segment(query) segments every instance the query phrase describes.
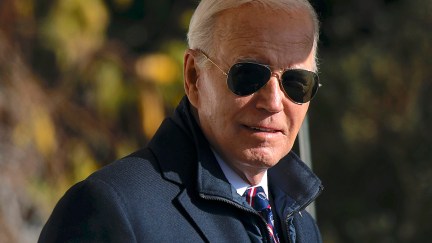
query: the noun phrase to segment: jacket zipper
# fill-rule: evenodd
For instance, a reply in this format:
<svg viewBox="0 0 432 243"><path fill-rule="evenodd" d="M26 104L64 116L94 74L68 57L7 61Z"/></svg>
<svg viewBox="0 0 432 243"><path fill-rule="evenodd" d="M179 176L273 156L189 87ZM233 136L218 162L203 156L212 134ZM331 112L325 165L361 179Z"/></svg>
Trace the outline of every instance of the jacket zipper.
<svg viewBox="0 0 432 243"><path fill-rule="evenodd" d="M319 196L323 190L323 186L320 186L318 191L314 197L313 197L299 209L288 214L285 221L286 230L288 233L288 237L289 243L293 243L289 234L289 218L295 213L299 212L299 213L303 210Z"/></svg>
<svg viewBox="0 0 432 243"><path fill-rule="evenodd" d="M256 211L242 206L229 200L216 196L209 196L201 193L199 194L203 199L217 201L226 203L239 209L253 214L258 216L266 226L265 228L266 228L267 233L266 242L271 242L270 237L270 232L268 228L267 229L267 224L260 214Z"/></svg>

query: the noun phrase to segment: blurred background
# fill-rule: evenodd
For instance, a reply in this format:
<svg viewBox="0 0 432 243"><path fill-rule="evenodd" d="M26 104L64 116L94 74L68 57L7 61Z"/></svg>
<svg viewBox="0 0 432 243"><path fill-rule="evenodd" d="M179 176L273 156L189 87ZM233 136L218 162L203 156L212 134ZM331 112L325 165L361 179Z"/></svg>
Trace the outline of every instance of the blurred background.
<svg viewBox="0 0 432 243"><path fill-rule="evenodd" d="M57 201L71 185L85 178L96 169L146 145L164 117L170 114L183 95L182 76L182 57L186 47L185 32L197 0L0 0L0 242L36 242L39 233ZM314 171L323 179L325 190L316 203L318 220L325 243L358 242L429 242L432 237L432 127L432 101L427 97L432 95L432 0L317 0L312 2L318 13L322 24L320 46L320 77L324 85L312 103L309 114L313 164Z"/></svg>

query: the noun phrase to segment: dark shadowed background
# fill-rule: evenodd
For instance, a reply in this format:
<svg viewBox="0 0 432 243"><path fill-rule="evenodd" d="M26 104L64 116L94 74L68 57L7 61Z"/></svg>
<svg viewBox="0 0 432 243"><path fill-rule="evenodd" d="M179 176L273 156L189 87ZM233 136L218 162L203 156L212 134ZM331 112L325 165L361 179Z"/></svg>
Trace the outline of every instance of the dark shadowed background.
<svg viewBox="0 0 432 243"><path fill-rule="evenodd" d="M182 58L186 46L185 35L196 1L151 0L0 0L0 242L35 242L42 227L58 199L74 183L83 179L96 169L145 145L157 128L163 118L171 113L183 94L182 75ZM312 102L309 114L314 171L323 179L325 190L316 203L318 220L325 243L360 242L429 242L432 234L432 100L432 0L317 0L312 2L316 8L322 23L320 46L320 77L324 85Z"/></svg>

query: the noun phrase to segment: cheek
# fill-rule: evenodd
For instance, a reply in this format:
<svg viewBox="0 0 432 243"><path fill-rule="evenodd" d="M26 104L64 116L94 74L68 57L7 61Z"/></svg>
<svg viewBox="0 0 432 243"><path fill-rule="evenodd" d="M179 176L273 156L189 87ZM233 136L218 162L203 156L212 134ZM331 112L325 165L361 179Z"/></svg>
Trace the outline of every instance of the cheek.
<svg viewBox="0 0 432 243"><path fill-rule="evenodd" d="M197 83L196 83L198 95L199 103L202 104L200 108L207 109L216 101L217 101L218 94L220 93L220 87L218 87L218 82L219 84L220 80L215 80L209 77L212 75L203 74L202 78L198 79Z"/></svg>
<svg viewBox="0 0 432 243"><path fill-rule="evenodd" d="M220 119L219 117L224 116L231 112L234 107L232 103L234 98L232 93L228 89L226 86L226 82L223 78L218 76L217 74L213 74L213 76L218 78L211 78L212 74L211 72L207 75L203 76L197 83L199 106L198 108L202 114L208 117Z"/></svg>
<svg viewBox="0 0 432 243"><path fill-rule="evenodd" d="M300 129L307 112L309 104L308 103L300 105L300 106L296 104L292 104L296 106L297 107L293 107L288 111L287 116L289 120L290 127L290 131L293 136L295 137Z"/></svg>
<svg viewBox="0 0 432 243"><path fill-rule="evenodd" d="M212 80L207 77L203 78L205 79L201 79L197 82L198 96L198 106L197 108L200 115L200 120L203 124L201 125L208 126L214 126L210 124L215 124L218 119L219 121L222 114L220 114L223 107L222 97L220 87L218 87L216 82L220 82L220 80Z"/></svg>

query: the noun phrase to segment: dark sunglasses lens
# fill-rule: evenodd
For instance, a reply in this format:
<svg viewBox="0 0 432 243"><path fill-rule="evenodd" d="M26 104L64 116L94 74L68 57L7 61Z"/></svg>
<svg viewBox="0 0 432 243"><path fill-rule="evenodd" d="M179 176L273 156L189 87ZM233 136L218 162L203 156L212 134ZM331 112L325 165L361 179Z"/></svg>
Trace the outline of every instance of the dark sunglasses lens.
<svg viewBox="0 0 432 243"><path fill-rule="evenodd" d="M319 86L318 76L313 72L305 70L287 70L282 76L282 82L284 89L286 93L294 102L299 103L305 103L309 101L313 98L317 91Z"/></svg>
<svg viewBox="0 0 432 243"><path fill-rule="evenodd" d="M229 71L228 76L227 83L230 90L234 93L240 96L244 96L249 95L255 92L265 85L270 78L271 72L268 68L262 65L253 63L237 63L232 66Z"/></svg>

